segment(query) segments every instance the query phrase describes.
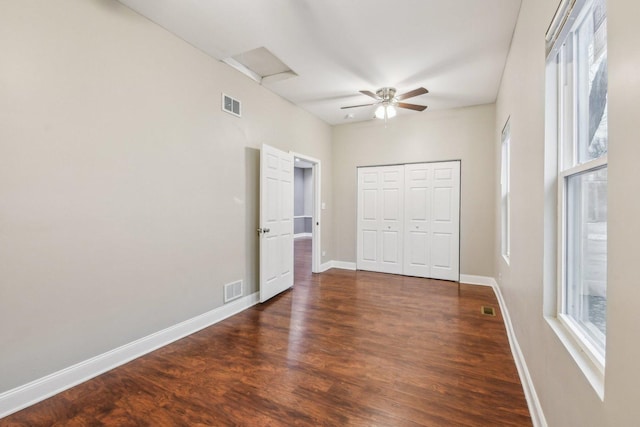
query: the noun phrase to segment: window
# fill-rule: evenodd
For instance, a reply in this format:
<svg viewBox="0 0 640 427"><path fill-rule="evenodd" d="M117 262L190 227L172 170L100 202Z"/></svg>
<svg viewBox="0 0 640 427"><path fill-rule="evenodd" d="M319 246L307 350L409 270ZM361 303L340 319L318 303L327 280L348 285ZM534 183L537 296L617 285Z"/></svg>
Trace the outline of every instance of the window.
<svg viewBox="0 0 640 427"><path fill-rule="evenodd" d="M501 251L504 259L508 264L510 255L510 141L511 137L510 132L510 122L508 119L502 131L501 146L501 232Z"/></svg>
<svg viewBox="0 0 640 427"><path fill-rule="evenodd" d="M558 186L558 244L557 317L563 327L567 329L581 348L603 373L605 360L607 291L607 159L608 140L607 119L607 27L605 0L578 0L574 2L563 1L559 10L566 18L555 16L554 22L562 21L567 28L556 28L552 35L547 63L547 78L551 80L552 93L547 93L547 107L555 110L555 118L549 121L556 137L558 152L557 162L558 166L557 182Z"/></svg>

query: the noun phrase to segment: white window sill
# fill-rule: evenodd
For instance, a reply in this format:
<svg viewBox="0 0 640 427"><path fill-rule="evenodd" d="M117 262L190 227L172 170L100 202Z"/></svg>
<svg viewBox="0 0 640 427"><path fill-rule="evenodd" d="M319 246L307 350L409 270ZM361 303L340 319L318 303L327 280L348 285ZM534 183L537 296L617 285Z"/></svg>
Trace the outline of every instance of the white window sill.
<svg viewBox="0 0 640 427"><path fill-rule="evenodd" d="M601 401L604 401L604 367L596 363L585 351L573 335L563 323L555 317L545 316L547 322L556 334L583 373Z"/></svg>

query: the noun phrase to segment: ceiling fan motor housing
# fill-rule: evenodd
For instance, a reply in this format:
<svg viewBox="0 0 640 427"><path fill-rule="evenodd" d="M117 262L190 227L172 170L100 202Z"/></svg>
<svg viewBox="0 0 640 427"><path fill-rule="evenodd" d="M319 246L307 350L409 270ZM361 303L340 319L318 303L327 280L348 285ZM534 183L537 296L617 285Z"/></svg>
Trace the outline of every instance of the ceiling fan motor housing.
<svg viewBox="0 0 640 427"><path fill-rule="evenodd" d="M396 89L392 87L385 87L376 91L376 95L382 99L384 101L390 101L395 97Z"/></svg>

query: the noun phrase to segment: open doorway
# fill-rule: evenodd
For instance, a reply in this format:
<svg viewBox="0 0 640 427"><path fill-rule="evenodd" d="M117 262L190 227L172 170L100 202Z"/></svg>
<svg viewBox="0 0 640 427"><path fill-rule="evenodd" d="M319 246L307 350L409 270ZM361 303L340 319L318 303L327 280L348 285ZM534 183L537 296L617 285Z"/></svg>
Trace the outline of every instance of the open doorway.
<svg viewBox="0 0 640 427"><path fill-rule="evenodd" d="M320 264L320 169L320 160L297 153L292 153L294 157L294 248L295 276L301 278L319 272Z"/></svg>

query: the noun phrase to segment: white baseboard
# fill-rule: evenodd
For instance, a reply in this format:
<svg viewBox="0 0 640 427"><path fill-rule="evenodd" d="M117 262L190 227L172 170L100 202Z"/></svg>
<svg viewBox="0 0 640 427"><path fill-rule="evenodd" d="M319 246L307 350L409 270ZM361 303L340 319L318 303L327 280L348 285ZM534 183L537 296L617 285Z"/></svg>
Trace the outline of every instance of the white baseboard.
<svg viewBox="0 0 640 427"><path fill-rule="evenodd" d="M333 263L333 268L335 268L349 270L355 271L356 269L356 263L352 262L338 261L334 260Z"/></svg>
<svg viewBox="0 0 640 427"><path fill-rule="evenodd" d="M463 283L477 285L494 287L495 281L492 277L472 275L460 274L460 283Z"/></svg>
<svg viewBox="0 0 640 427"><path fill-rule="evenodd" d="M258 303L260 294L254 293L231 302L220 307L157 332L97 356L13 389L0 394L0 419L52 396L148 353L232 316Z"/></svg>
<svg viewBox="0 0 640 427"><path fill-rule="evenodd" d="M523 388L534 427L547 427L547 423L527 366L512 325L507 306L502 294L500 288L494 278L484 276L466 275L460 274L460 282L476 285L488 286L492 287L497 298L502 313L509 342L516 366Z"/></svg>
<svg viewBox="0 0 640 427"><path fill-rule="evenodd" d="M350 262L331 260L321 264L320 268L320 272L323 272L328 270L332 268L335 268L355 271L356 269L356 263Z"/></svg>
<svg viewBox="0 0 640 427"><path fill-rule="evenodd" d="M321 264L320 267L320 273L324 272L332 268L333 268L333 261L328 261L326 262Z"/></svg>

